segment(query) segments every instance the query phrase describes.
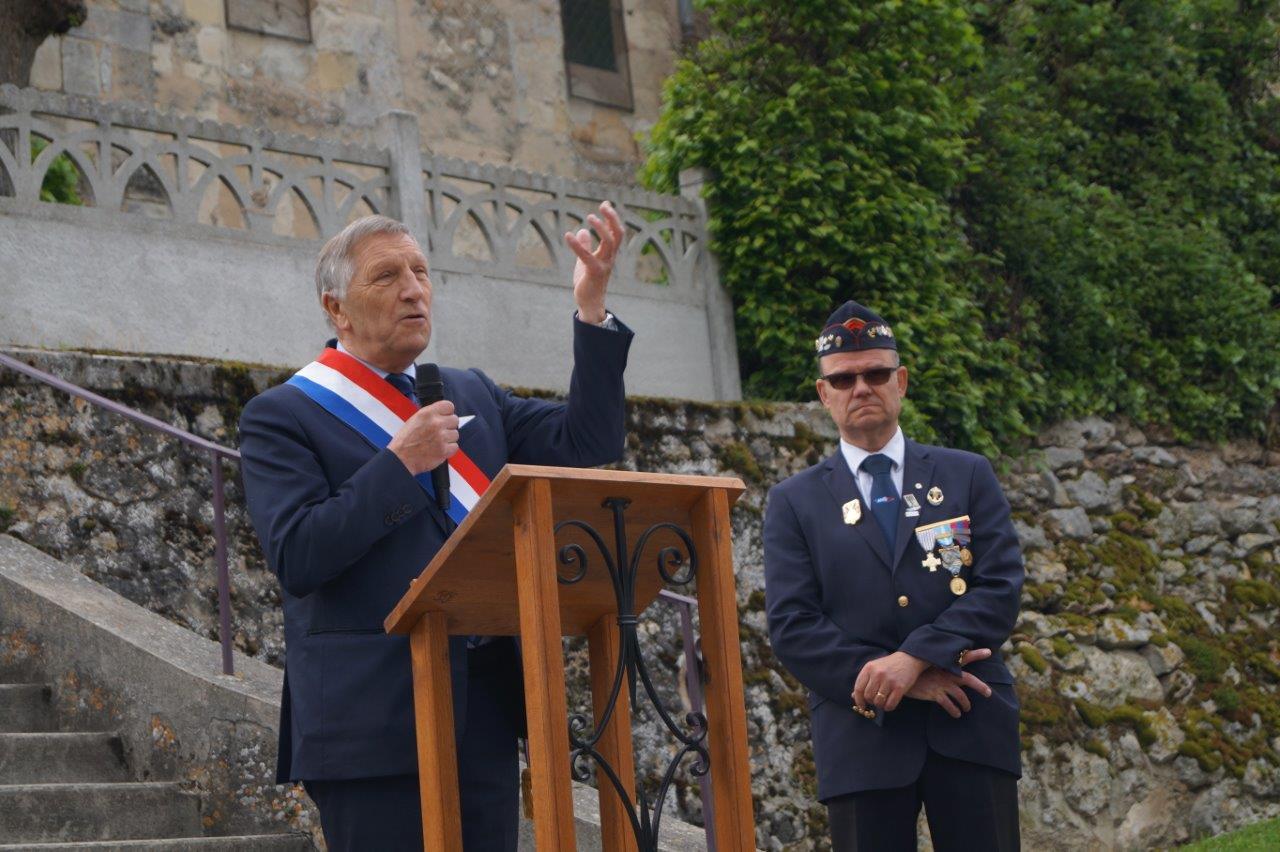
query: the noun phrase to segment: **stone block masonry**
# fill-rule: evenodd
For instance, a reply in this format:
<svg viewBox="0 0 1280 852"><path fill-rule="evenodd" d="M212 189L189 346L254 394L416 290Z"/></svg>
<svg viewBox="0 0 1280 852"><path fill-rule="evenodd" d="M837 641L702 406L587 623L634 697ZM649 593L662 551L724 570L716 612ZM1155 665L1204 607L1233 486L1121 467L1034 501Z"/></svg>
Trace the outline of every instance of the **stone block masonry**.
<svg viewBox="0 0 1280 852"><path fill-rule="evenodd" d="M658 118L662 83L673 69L682 46L676 3L668 0L627 0L623 4L634 108L622 109L569 96L559 3L516 0L417 2L410 0L313 0L278 4L233 2L230 21L227 0L88 0L86 22L63 36L51 36L45 47L62 48L63 74L53 75L44 70L31 81L42 89L198 114L202 118L355 142L389 110L405 110L423 117L418 143L443 155L477 159L579 179L631 184L643 157L638 139Z"/></svg>
<svg viewBox="0 0 1280 852"><path fill-rule="evenodd" d="M1280 457L1251 442L1212 447L1180 447L1157 430L1090 419L1046 430L1036 448L997 464L1026 552L1028 572L1020 621L1006 651L1022 703L1025 776L1021 784L1024 847L1038 850L1163 848L1280 813ZM215 626L207 470L201 461L15 377L0 375L0 523L9 533L69 562L122 594L208 637ZM806 405L703 404L632 398L626 469L741 476L750 487L733 516L754 793L758 800L758 845L765 849L825 849L825 810L815 802L805 694L769 651L763 605L760 523L768 485L831 454L836 436L824 410ZM84 354L26 352L39 366L211 438L234 444L234 424L243 401L280 375L231 364ZM231 471L230 490L236 646L268 662L278 662L281 646L274 580L264 569ZM664 611L653 610L642 631L657 647L657 677L678 703L679 635ZM650 773L666 763L653 722L638 714L637 765ZM696 822L701 813L696 784L680 783L671 802L681 816ZM589 707L581 654L570 658L571 707ZM1067 527L1052 518L1055 510L1072 510Z"/></svg>

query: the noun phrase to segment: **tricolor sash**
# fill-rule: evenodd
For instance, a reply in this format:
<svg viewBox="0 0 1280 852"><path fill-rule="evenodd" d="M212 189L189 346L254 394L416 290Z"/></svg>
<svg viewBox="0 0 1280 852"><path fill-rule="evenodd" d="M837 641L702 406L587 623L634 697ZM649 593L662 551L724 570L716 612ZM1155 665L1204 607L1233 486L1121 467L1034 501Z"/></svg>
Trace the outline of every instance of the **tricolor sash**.
<svg viewBox="0 0 1280 852"><path fill-rule="evenodd" d="M419 408L392 385L353 356L333 348L326 348L319 358L301 369L287 382L300 390L319 406L358 433L377 449L385 448L403 425ZM460 448L448 461L450 480L450 504L447 514L459 525L490 484L488 477ZM424 490L435 500L430 471L414 477Z"/></svg>

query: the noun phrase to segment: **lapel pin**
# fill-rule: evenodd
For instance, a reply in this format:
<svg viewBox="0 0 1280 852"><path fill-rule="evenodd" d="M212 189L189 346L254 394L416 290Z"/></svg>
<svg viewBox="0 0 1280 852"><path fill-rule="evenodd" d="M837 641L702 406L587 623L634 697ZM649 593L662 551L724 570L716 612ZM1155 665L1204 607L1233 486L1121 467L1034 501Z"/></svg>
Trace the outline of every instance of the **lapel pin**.
<svg viewBox="0 0 1280 852"><path fill-rule="evenodd" d="M914 487L917 491L923 487L922 483L918 482L916 482Z"/></svg>
<svg viewBox="0 0 1280 852"><path fill-rule="evenodd" d="M844 522L849 525L855 525L860 521L862 514L862 509L859 500L855 498L842 506L842 510Z"/></svg>
<svg viewBox="0 0 1280 852"><path fill-rule="evenodd" d="M937 506L943 502L944 497L943 493L939 487L933 486L929 491L926 498L930 505Z"/></svg>

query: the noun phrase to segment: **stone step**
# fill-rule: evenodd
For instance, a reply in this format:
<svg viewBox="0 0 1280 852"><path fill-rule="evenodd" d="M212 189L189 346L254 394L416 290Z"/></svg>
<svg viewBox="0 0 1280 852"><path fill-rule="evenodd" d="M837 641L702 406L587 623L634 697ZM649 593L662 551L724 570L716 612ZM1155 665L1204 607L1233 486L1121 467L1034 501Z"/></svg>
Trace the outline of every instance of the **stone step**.
<svg viewBox="0 0 1280 852"><path fill-rule="evenodd" d="M85 732L40 733L0 733L0 784L12 785L21 784L124 782L128 780L121 741L117 734Z"/></svg>
<svg viewBox="0 0 1280 852"><path fill-rule="evenodd" d="M4 648L0 645L0 683L27 683L43 681L37 666L35 658L27 655L19 656L7 653Z"/></svg>
<svg viewBox="0 0 1280 852"><path fill-rule="evenodd" d="M214 837L193 837L159 840L98 841L73 843L26 844L14 845L0 844L0 852L12 850L24 850L28 852L135 852L185 852L190 849L199 852L300 852L314 852L314 847L309 838L302 835L254 835L248 836Z"/></svg>
<svg viewBox="0 0 1280 852"><path fill-rule="evenodd" d="M19 732L34 732L55 731L57 727L52 708L52 688L47 684L0 683L0 733Z"/></svg>
<svg viewBox="0 0 1280 852"><path fill-rule="evenodd" d="M183 793L176 783L84 783L13 785L0 786L0 844L7 844L200 837L203 832L197 797Z"/></svg>

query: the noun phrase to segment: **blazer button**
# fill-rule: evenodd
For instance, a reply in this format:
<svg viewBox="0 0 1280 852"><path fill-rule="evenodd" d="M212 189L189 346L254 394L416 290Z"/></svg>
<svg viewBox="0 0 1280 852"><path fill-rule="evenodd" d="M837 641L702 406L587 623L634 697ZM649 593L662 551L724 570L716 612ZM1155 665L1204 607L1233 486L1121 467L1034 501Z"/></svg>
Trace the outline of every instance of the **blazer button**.
<svg viewBox="0 0 1280 852"><path fill-rule="evenodd" d="M903 595L898 598L898 606L906 608L909 604L909 598L905 595Z"/></svg>

